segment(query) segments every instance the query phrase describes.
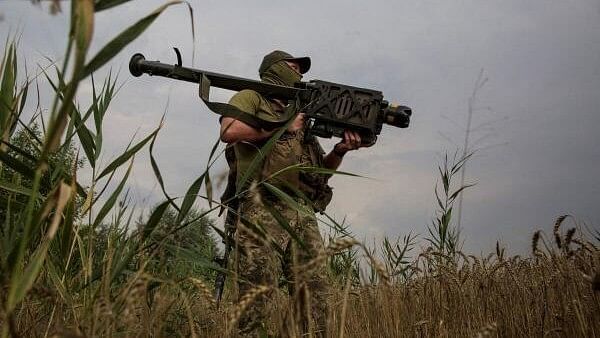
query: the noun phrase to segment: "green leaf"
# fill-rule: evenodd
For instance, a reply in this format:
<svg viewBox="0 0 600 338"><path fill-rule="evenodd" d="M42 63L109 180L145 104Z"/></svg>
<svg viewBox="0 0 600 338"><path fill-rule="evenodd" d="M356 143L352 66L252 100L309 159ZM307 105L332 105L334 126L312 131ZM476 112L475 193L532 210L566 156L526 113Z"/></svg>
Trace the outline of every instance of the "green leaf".
<svg viewBox="0 0 600 338"><path fill-rule="evenodd" d="M27 196L30 196L32 192L31 191L30 189L26 188L19 184L14 184L6 181L0 180L0 188L5 190L8 191L20 194Z"/></svg>
<svg viewBox="0 0 600 338"><path fill-rule="evenodd" d="M464 190L470 187L474 186L474 184L469 184L465 185L456 190L450 197L450 201L452 201Z"/></svg>
<svg viewBox="0 0 600 338"><path fill-rule="evenodd" d="M147 223L145 224L142 235L142 241L145 241L150 236L157 226L162 218L165 212L169 206L172 202L171 200L167 200L162 203L155 208L150 217Z"/></svg>
<svg viewBox="0 0 600 338"><path fill-rule="evenodd" d="M98 12L120 5L124 3L132 0L96 0L95 3L94 8L96 12Z"/></svg>
<svg viewBox="0 0 600 338"><path fill-rule="evenodd" d="M220 139L217 139L217 140L213 146L210 153L208 161L208 163L207 167L210 167L211 165L210 163L213 158L213 157L217 150L220 143Z"/></svg>
<svg viewBox="0 0 600 338"><path fill-rule="evenodd" d="M85 77L82 73L88 48L91 42L94 24L94 5L92 0L80 0L72 2L71 19L71 30L67 54L69 54L74 41L74 63L72 67L72 74L71 81L65 86L65 90L56 94L54 103L58 103L58 98L62 98L62 104L58 108L54 104L52 111L41 156L41 162L46 161L48 155L55 152L59 149L64 131L68 124L68 118L75 107L72 101L74 98L81 79ZM66 68L68 57L65 61L65 68Z"/></svg>
<svg viewBox="0 0 600 338"><path fill-rule="evenodd" d="M60 229L59 237L59 241L61 250L61 262L65 264L65 271L67 267L68 258L70 253L70 249L73 243L75 230L74 228L74 224L78 210L76 210L77 206L75 204L76 200L75 196L73 196L65 209L65 212L63 225Z"/></svg>
<svg viewBox="0 0 600 338"><path fill-rule="evenodd" d="M28 160L35 163L38 159L33 155L27 152L27 150L19 147L8 142L2 141L0 141L2 143L7 146L11 150L27 159ZM34 150L38 150L36 149L34 148Z"/></svg>
<svg viewBox="0 0 600 338"><path fill-rule="evenodd" d="M455 163L452 167L450 171L452 174L453 175L455 174L464 167L469 159L474 153L475 152L470 152L465 155Z"/></svg>
<svg viewBox="0 0 600 338"><path fill-rule="evenodd" d="M202 186L202 182L206 182L206 197L208 200L209 205L212 209L212 194L213 190L212 187L212 183L209 176L209 172L210 168L214 163L213 158L218 148L221 141L217 139L211 150L208 158L208 162L206 166L206 170L192 184L188 189L183 200L181 204L181 209L177 218L178 223L182 221L187 215L195 201Z"/></svg>
<svg viewBox="0 0 600 338"><path fill-rule="evenodd" d="M305 215L314 215L313 211L308 209L304 206L299 203L293 198L288 194L276 187L268 183L264 182L261 184L267 188L267 189L281 200L291 207L295 210Z"/></svg>
<svg viewBox="0 0 600 338"><path fill-rule="evenodd" d="M13 269L13 273L8 294L7 307L8 313L11 313L17 304L21 302L33 285L39 274L46 258L47 252L50 244L62 219L62 213L67 203L71 197L72 187L62 181L53 194L49 195L38 213L37 219L41 220L45 219L52 209L55 208L53 217L44 237L38 245L36 250L29 260L25 270ZM22 250L28 245L29 237L26 231L20 239L22 242L20 248ZM16 263L22 262L23 257L21 254Z"/></svg>
<svg viewBox="0 0 600 338"><path fill-rule="evenodd" d="M173 198L170 197L166 191L164 184L164 182L157 163L155 158L153 154L153 150L156 139L156 138L157 137L153 138L150 144L149 151L152 169L158 181L162 191L165 196L170 202L171 205L178 211L180 210L178 206L173 202ZM161 125L164 118L164 115L162 119L161 117Z"/></svg>
<svg viewBox="0 0 600 338"><path fill-rule="evenodd" d="M207 169L204 176L205 180L205 183L206 195L208 202L210 208L212 208L212 201L213 203L212 194L213 191L212 182L210 178L209 169Z"/></svg>
<svg viewBox="0 0 600 338"><path fill-rule="evenodd" d="M100 210L97 215L95 219L93 225L93 229L100 225L102 221L113 207L120 195L127 180L131 170L133 163L133 159L130 163L125 175L118 186L105 203Z"/></svg>
<svg viewBox="0 0 600 338"><path fill-rule="evenodd" d="M207 268L218 271L226 273L230 273L230 271L221 267L213 262L213 261L206 258L202 252L198 252L194 250L184 247L177 245L167 243L165 245L165 249L175 254L180 258L191 262L200 267Z"/></svg>
<svg viewBox="0 0 600 338"><path fill-rule="evenodd" d="M80 114L79 110L75 108L71 110L71 117L74 122L75 128L81 144L83 148L87 158L91 166L95 168L95 145L94 138L89 130L85 125Z"/></svg>
<svg viewBox="0 0 600 338"><path fill-rule="evenodd" d="M183 221L187 215L193 204L196 199L200 189L203 182L206 170L189 188L182 203L177 219L177 224Z"/></svg>
<svg viewBox="0 0 600 338"><path fill-rule="evenodd" d="M135 254L137 253L139 246L138 244L133 242L131 239L127 239L123 243L119 249L120 254L115 256L116 257L113 269L111 271L110 282L112 283L127 267L132 260ZM103 275L99 274L97 278Z"/></svg>
<svg viewBox="0 0 600 338"><path fill-rule="evenodd" d="M289 125L293 122L294 118L291 118L288 122L275 133L271 136L269 140L260 148L250 164L241 177L237 180L236 185L236 194L239 194L242 190L246 188L246 184L250 178L254 176L257 170L262 166L263 160L271 151L275 144L286 130Z"/></svg>
<svg viewBox="0 0 600 338"><path fill-rule="evenodd" d="M442 202L440 197L439 196L437 182L434 191L437 202L439 206L442 211L446 209L445 208Z"/></svg>
<svg viewBox="0 0 600 338"><path fill-rule="evenodd" d="M266 203L265 202L264 206L275 219L280 226L304 249L307 250L308 248L304 242L296 233L290 226L289 223L281 213L277 209Z"/></svg>
<svg viewBox="0 0 600 338"><path fill-rule="evenodd" d="M11 123L10 122L15 113L12 108L14 99L14 92L16 83L17 69L15 43L11 42L7 47L2 63L3 72L2 75L2 80L0 83L0 135L6 140L8 139L8 135Z"/></svg>
<svg viewBox="0 0 600 338"><path fill-rule="evenodd" d="M105 114L111 101L115 94L114 90L116 85L117 80L112 81L112 70L108 76L104 83L101 91L98 98L98 102L93 111L94 113L94 119L96 131L96 160L100 154L102 147L103 136L102 127L102 122Z"/></svg>
<svg viewBox="0 0 600 338"><path fill-rule="evenodd" d="M48 276L49 276L53 286L57 291L61 298L68 304L73 304L73 300L71 296L71 292L67 291L64 284L59 276L56 265L49 259L46 263L46 269Z"/></svg>
<svg viewBox="0 0 600 338"><path fill-rule="evenodd" d="M123 31L116 37L104 46L92 59L85 67L81 78L84 78L98 69L113 58L126 46L144 32L161 13L167 8L172 5L181 3L184 1L177 1L173 0L159 7L151 13Z"/></svg>
<svg viewBox="0 0 600 338"><path fill-rule="evenodd" d="M34 171L31 166L9 155L5 151L0 151L0 161L8 166L20 174L28 178L34 178Z"/></svg>
<svg viewBox="0 0 600 338"><path fill-rule="evenodd" d="M351 176L353 177L368 178L364 176L342 171L335 170L321 167L313 166L307 166L301 163L299 164L291 165L282 169L270 175L269 177L265 178L265 182L272 178L276 177L286 172L291 171L296 171L308 173L313 173L329 175L333 175L335 174Z"/></svg>
<svg viewBox="0 0 600 338"><path fill-rule="evenodd" d="M20 104L19 109L16 115L19 116L21 115L25 106L26 100L27 98L29 85L27 84L23 86L20 95L19 93L20 99Z"/></svg>
<svg viewBox="0 0 600 338"><path fill-rule="evenodd" d="M343 236L348 237L353 237L353 234L346 229L348 228L343 225L345 222L345 217L343 221L342 219L342 224L341 224L328 214L326 213L321 213L333 224L329 224L325 223L328 226L333 228L336 233L338 233Z"/></svg>
<svg viewBox="0 0 600 338"><path fill-rule="evenodd" d="M447 195L449 190L450 179L447 172L446 171L442 172L440 168L440 172L442 179L444 191Z"/></svg>
<svg viewBox="0 0 600 338"><path fill-rule="evenodd" d="M213 224L209 224L210 228L212 228L219 236L220 237L224 240L228 239L227 238L227 234L222 230L218 228Z"/></svg>
<svg viewBox="0 0 600 338"><path fill-rule="evenodd" d="M130 149L126 151L111 163L100 173L96 179L97 180L114 171L120 166L127 161L139 151L147 142L156 137L156 136L162 125L154 131L144 139Z"/></svg>
<svg viewBox="0 0 600 338"><path fill-rule="evenodd" d="M109 105L116 93L115 90L117 79L112 80L112 69L111 69L108 76L103 85L102 91L99 98L98 108L95 112L95 120L97 129L97 133L101 133L102 121L107 110Z"/></svg>
<svg viewBox="0 0 600 338"><path fill-rule="evenodd" d="M23 129L31 139L36 142L38 147L34 147L34 151L35 149L39 155L39 146L40 148L43 144L42 140L39 138L35 131L31 129L28 125L22 124L21 125Z"/></svg>
<svg viewBox="0 0 600 338"><path fill-rule="evenodd" d="M28 264L21 274L13 276L12 284L10 289L7 303L8 313L10 313L15 307L26 295L33 285L43 265L49 245L49 241L45 239L39 246L32 256Z"/></svg>
<svg viewBox="0 0 600 338"><path fill-rule="evenodd" d="M220 143L220 139L217 139L211 150L210 154L208 159L207 168L204 174L205 183L206 195L209 205L210 208L212 208L213 196L213 189L212 182L210 178L210 174L209 172L210 168L214 162L211 163L212 160Z"/></svg>

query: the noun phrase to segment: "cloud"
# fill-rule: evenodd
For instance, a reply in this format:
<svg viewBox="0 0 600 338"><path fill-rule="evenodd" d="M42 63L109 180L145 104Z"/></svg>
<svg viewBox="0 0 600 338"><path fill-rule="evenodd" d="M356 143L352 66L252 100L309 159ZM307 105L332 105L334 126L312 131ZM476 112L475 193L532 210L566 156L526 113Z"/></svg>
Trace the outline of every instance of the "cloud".
<svg viewBox="0 0 600 338"><path fill-rule="evenodd" d="M600 138L598 134L600 98L600 6L593 0L572 2L522 1L369 1L305 1L301 3L262 1L244 2L223 2L211 0L193 4L197 36L194 67L256 79L258 65L264 53L278 48L313 57L313 67L307 78L316 78L382 90L391 101L410 105L415 111L410 129L385 128L376 146L347 156L341 169L371 177L375 180L334 177L335 196L330 212L349 221L359 236L399 235L411 231L423 234L435 211L433 191L437 178L436 167L445 150L453 153L457 148L438 134L442 133L462 145L469 98L481 68L489 80L478 94L474 125L500 118L490 129L477 132L474 137L490 135L479 147L497 143L506 145L480 151L467 167L468 180L479 182L466 195L463 224L466 249L487 251L500 238L514 251L526 251L532 229L542 226L548 228L557 214L568 212L597 225L600 190L596 170L600 164ZM181 48L185 64L191 64L192 50L189 15L184 5L167 10L141 37L129 46L110 65L125 83L106 117L106 162L123 148L138 127L141 135L155 127L166 108L166 120L155 150L169 193L181 196L206 165L205 160L217 136L218 118L200 103L195 85L159 78L130 78L126 67L131 54L142 51L148 59L174 62L173 46ZM21 46L26 59L33 63L43 60L41 54L60 59L65 43L67 13L53 17L26 2L1 2L0 13L11 13L0 24L3 28L23 26ZM164 2L159 0L130 2L116 15L110 10L98 15L92 54L126 27ZM137 160L134 182L141 201L149 194L160 198L146 154ZM214 99L226 101L231 92L215 91ZM224 161L218 161L215 174L225 169ZM90 94L89 83L81 87L81 94ZM107 66L95 76L101 80L108 70ZM327 150L337 141L325 140Z"/></svg>

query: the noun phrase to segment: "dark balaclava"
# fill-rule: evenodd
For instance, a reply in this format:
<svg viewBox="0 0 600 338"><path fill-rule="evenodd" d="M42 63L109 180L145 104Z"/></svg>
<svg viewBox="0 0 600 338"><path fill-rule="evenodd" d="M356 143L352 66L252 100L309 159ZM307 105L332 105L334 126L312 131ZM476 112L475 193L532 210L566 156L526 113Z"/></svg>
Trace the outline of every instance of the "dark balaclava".
<svg viewBox="0 0 600 338"><path fill-rule="evenodd" d="M281 60L273 64L262 73L260 75L262 81L273 84L286 86L293 87L294 83L298 82L302 79L302 75L298 73L293 69L283 60Z"/></svg>

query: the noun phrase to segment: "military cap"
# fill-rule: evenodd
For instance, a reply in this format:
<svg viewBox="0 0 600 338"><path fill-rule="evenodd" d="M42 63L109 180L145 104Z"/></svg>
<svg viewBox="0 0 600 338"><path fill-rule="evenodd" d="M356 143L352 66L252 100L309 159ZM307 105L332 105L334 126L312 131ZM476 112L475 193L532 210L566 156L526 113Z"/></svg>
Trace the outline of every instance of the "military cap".
<svg viewBox="0 0 600 338"><path fill-rule="evenodd" d="M270 67L274 64L278 62L283 60L290 61L296 61L299 65L301 75L305 73L310 69L311 61L309 57L295 57L288 53L280 50L276 50L264 56L262 63L259 68L259 75L261 75Z"/></svg>

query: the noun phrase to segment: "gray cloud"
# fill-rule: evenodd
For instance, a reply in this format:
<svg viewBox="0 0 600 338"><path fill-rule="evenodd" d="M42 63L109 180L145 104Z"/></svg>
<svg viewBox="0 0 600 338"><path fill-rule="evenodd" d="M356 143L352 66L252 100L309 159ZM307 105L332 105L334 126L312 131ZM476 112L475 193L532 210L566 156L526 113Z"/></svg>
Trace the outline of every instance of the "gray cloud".
<svg viewBox="0 0 600 338"><path fill-rule="evenodd" d="M341 169L375 178L367 181L340 177L333 178L336 194L330 211L340 218L345 215L359 236L395 235L411 231L423 234L435 211L433 192L437 177L436 168L444 151L454 152L456 148L439 135L440 131L460 144L466 119L467 103L481 68L489 80L477 95L477 106L492 108L475 111L475 124L508 118L492 125L491 136L479 146L504 142L508 145L483 150L469 163L468 176L478 184L466 194L463 224L466 249L486 251L499 238L515 251L526 250L532 229L542 226L548 228L558 214L571 213L597 226L600 218L596 207L600 201L600 183L596 173L600 163L599 134L596 129L600 124L600 6L597 1L391 1L306 1L295 3L264 1L244 2L192 1L197 28L194 67L254 78L263 53L278 48L313 57L313 68L310 77L381 89L390 100L411 105L416 113L409 130L385 129L376 147L350 155ZM141 135L155 128L169 100L166 122L155 150L170 192L180 196L204 168L208 152L217 136L217 117L202 105L192 85L150 77L131 78L126 67L130 54L142 51L149 58L174 63L173 46L181 47L186 64L191 64L192 46L187 8L180 6L166 11L147 32L131 45L110 65L126 82L107 117L105 132L107 138L105 163L120 151L138 128ZM61 56L67 31L65 15L51 16L25 2L0 2L6 20L0 22L3 32L22 26L21 49L29 62L42 62L41 54L56 58ZM119 12L107 11L98 16L92 53L122 29L163 2L159 1L134 1ZM160 198L147 158L138 158L133 184L140 202L150 203ZM225 101L231 93L220 91L214 96ZM221 161L214 170L216 175L225 168ZM323 141L330 148L334 141Z"/></svg>

